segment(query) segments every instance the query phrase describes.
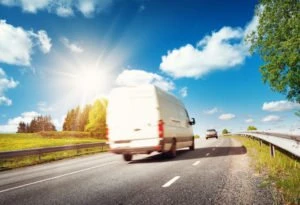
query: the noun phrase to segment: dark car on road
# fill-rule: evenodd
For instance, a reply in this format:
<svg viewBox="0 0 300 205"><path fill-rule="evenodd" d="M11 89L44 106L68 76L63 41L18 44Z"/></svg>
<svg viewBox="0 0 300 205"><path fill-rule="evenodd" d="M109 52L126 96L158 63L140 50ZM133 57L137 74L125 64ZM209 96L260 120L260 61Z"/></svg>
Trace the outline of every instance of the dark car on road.
<svg viewBox="0 0 300 205"><path fill-rule="evenodd" d="M206 132L206 139L211 138L217 138L218 140L218 134L216 130L214 129L208 129Z"/></svg>

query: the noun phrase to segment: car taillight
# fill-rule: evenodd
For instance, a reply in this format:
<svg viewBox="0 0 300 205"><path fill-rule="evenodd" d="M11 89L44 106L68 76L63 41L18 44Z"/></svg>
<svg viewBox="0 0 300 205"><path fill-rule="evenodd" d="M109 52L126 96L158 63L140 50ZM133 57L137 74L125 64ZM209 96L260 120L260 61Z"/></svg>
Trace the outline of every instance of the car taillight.
<svg viewBox="0 0 300 205"><path fill-rule="evenodd" d="M107 126L106 129L105 137L108 141L109 137L109 128Z"/></svg>
<svg viewBox="0 0 300 205"><path fill-rule="evenodd" d="M163 120L159 120L158 124L158 128L159 138L163 138L164 136L164 124Z"/></svg>

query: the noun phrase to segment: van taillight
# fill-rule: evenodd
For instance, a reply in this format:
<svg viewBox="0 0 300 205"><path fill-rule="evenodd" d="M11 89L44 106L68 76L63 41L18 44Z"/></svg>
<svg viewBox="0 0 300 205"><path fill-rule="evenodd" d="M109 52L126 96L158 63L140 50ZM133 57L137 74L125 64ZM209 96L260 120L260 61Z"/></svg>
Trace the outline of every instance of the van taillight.
<svg viewBox="0 0 300 205"><path fill-rule="evenodd" d="M158 128L159 138L163 138L164 136L164 124L163 120L159 120L158 124Z"/></svg>
<svg viewBox="0 0 300 205"><path fill-rule="evenodd" d="M106 129L105 137L108 141L109 137L109 128L107 126Z"/></svg>

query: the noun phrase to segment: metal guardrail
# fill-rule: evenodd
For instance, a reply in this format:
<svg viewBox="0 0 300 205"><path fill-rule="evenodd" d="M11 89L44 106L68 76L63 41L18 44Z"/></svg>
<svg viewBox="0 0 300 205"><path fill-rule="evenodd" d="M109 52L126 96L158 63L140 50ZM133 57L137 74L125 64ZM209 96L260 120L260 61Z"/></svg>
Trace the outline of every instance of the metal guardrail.
<svg viewBox="0 0 300 205"><path fill-rule="evenodd" d="M107 144L102 142L103 143L91 143L72 145L60 146L52 147L38 148L34 149L20 150L4 152L0 152L0 160L17 157L23 157L27 156L36 155L41 156L42 154L56 152L72 150L76 150L78 151L79 149L90 148L101 147L103 151L104 147L107 147Z"/></svg>
<svg viewBox="0 0 300 205"><path fill-rule="evenodd" d="M300 156L300 135L295 135L280 133L266 132L256 131L253 131L249 132L245 132L237 133L237 135L239 135L250 136L266 142L270 144L270 148L271 154L274 158L275 156L275 146L280 148L290 153L299 158Z"/></svg>

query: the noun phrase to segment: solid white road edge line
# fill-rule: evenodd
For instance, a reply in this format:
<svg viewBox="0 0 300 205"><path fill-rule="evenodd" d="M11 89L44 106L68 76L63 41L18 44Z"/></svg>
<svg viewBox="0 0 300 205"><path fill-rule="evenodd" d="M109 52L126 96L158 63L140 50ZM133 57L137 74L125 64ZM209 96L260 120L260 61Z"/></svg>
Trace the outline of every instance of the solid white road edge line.
<svg viewBox="0 0 300 205"><path fill-rule="evenodd" d="M191 165L196 166L200 163L200 162L201 161L197 161Z"/></svg>
<svg viewBox="0 0 300 205"><path fill-rule="evenodd" d="M163 185L162 187L166 188L167 187L168 187L180 178L180 176L177 176L173 178Z"/></svg>
<svg viewBox="0 0 300 205"><path fill-rule="evenodd" d="M97 168L112 164L117 163L115 162L110 162L108 163L107 163L91 167L83 169L68 173L64 174L49 178L37 181L30 183L25 184L14 187L8 188L9 189L0 190L0 194L1 193L13 190L22 188L33 185L48 181L49 181L64 177L71 175L72 175L83 172Z"/></svg>

